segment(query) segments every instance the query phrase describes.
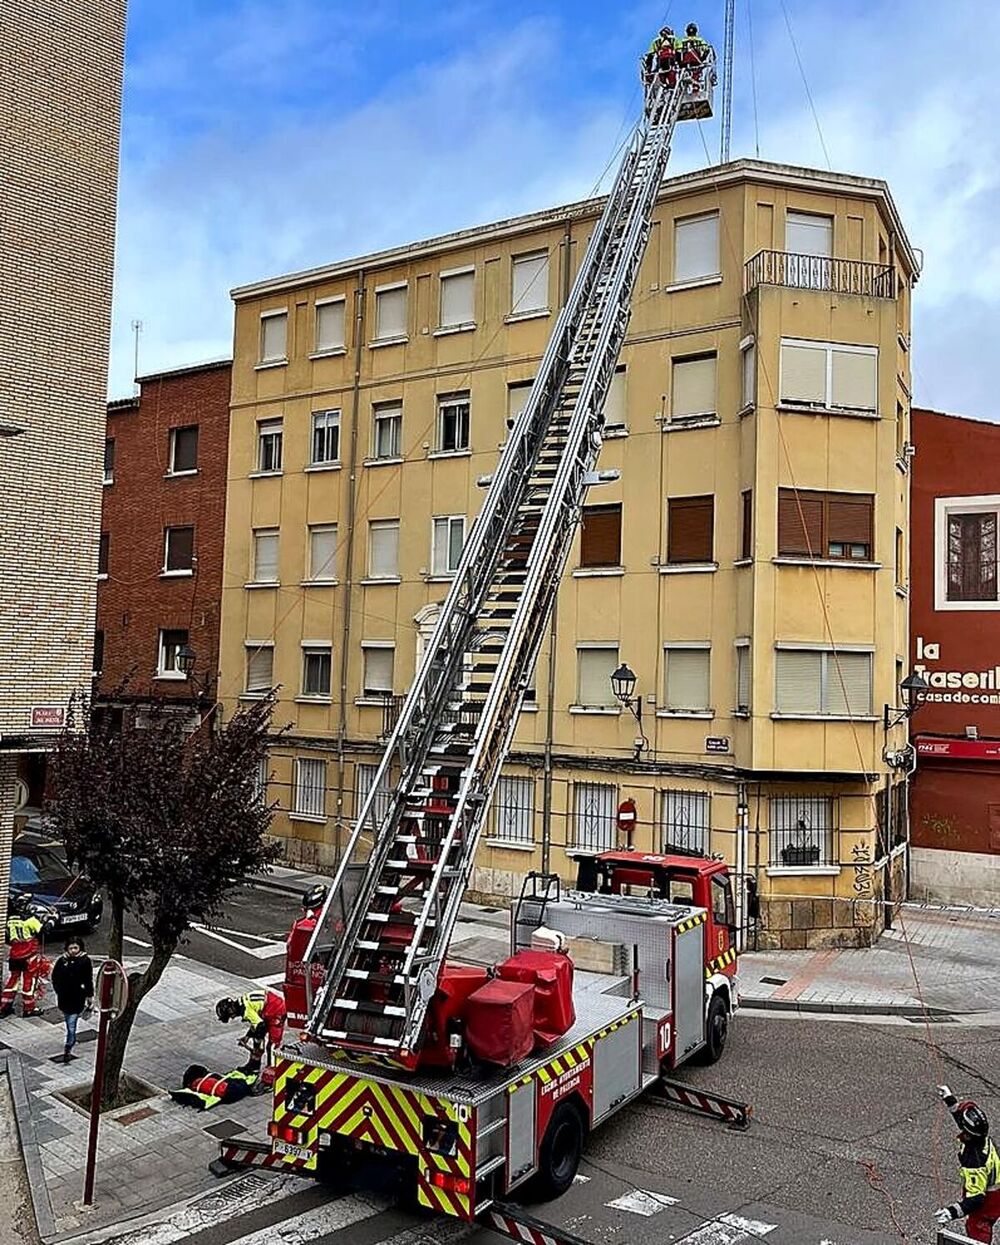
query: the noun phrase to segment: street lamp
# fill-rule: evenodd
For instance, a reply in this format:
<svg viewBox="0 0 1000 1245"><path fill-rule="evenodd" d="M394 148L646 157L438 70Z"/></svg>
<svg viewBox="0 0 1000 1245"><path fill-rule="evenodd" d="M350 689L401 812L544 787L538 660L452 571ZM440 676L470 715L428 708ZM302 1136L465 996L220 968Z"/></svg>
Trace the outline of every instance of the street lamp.
<svg viewBox="0 0 1000 1245"><path fill-rule="evenodd" d="M175 659L177 668L181 670L186 677L191 675L196 662L196 654L189 644L185 643L178 648Z"/></svg>
<svg viewBox="0 0 1000 1245"><path fill-rule="evenodd" d="M900 682L899 689L903 703L901 706L884 705L883 720L883 728L885 733L910 718L920 706L922 695L930 686L920 673L912 673Z"/></svg>
<svg viewBox="0 0 1000 1245"><path fill-rule="evenodd" d="M203 679L194 676L193 672L197 661L196 651L186 642L178 648L175 660L176 667L189 679L197 699L201 703L209 701L212 681L211 676L208 672Z"/></svg>
<svg viewBox="0 0 1000 1245"><path fill-rule="evenodd" d="M893 847L908 843L908 816L907 809L908 781L915 768L916 753L913 745L909 744L898 750L889 750L889 732L912 717L922 703L922 696L929 688L928 682L918 673L911 673L898 684L902 705L883 704L883 733L884 737L882 757L887 766L885 781L884 824L881 828L883 841L882 848L886 854L883 912L886 928L891 928L893 920L894 892L892 865L888 857ZM895 822L893 803L894 786L892 772L896 770L904 770L900 784L904 825L900 844L893 844ZM908 891L908 879L909 861L907 852L904 856L904 896Z"/></svg>
<svg viewBox="0 0 1000 1245"><path fill-rule="evenodd" d="M631 712L639 728L639 734L634 741L634 760L638 761L643 751L649 747L648 740L642 730L642 698L634 696L637 680L635 673L623 662L610 676L612 690L616 699Z"/></svg>

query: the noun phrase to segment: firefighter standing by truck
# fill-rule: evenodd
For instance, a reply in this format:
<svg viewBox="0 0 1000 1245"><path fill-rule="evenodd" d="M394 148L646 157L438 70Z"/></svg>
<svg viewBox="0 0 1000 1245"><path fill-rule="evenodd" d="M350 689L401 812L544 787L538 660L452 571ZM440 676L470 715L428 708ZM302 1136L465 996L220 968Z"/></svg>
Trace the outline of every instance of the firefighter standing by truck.
<svg viewBox="0 0 1000 1245"><path fill-rule="evenodd" d="M242 1019L250 1027L242 1042L250 1051L250 1057L241 1070L248 1073L259 1073L265 1053L280 1045L283 1037L286 1019L286 1007L282 996L270 989L246 993L238 999L224 998L216 1004L216 1016L223 1024L233 1019Z"/></svg>
<svg viewBox="0 0 1000 1245"><path fill-rule="evenodd" d="M966 1235L973 1241L990 1243L993 1239L993 1229L1000 1217L1000 1156L989 1134L989 1123L985 1114L977 1104L970 1100L959 1101L947 1085L940 1085L937 1092L959 1126L959 1163L963 1186L963 1195L959 1201L937 1211L934 1218L941 1227L957 1219L966 1217Z"/></svg>
<svg viewBox="0 0 1000 1245"><path fill-rule="evenodd" d="M6 936L9 945L8 962L8 974L0 1000L0 1018L13 1014L17 996L21 996L24 1017L36 1014L39 978L43 968L41 939L45 932L53 927L54 921L41 919L30 911L26 902L21 900L8 916Z"/></svg>

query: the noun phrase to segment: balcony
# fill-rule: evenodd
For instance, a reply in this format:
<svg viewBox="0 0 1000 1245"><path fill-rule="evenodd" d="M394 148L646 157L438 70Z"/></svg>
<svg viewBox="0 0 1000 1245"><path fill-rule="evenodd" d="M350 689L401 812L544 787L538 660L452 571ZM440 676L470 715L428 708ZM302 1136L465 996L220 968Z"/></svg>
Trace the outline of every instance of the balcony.
<svg viewBox="0 0 1000 1245"><path fill-rule="evenodd" d="M380 693L382 700L382 725L378 737L380 743L388 740L396 726L406 696L384 691Z"/></svg>
<svg viewBox="0 0 1000 1245"><path fill-rule="evenodd" d="M892 265L762 249L745 264L745 292L749 293L761 284L893 300L896 296L895 274Z"/></svg>

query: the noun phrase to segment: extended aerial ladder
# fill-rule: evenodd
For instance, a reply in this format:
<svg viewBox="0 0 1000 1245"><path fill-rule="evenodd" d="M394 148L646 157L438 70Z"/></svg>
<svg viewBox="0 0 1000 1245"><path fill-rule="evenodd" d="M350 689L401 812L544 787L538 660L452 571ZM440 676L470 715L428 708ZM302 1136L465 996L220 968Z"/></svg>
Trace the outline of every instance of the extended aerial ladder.
<svg viewBox="0 0 1000 1245"><path fill-rule="evenodd" d="M526 405L512 425L437 623L340 862L305 958L326 960L323 982L312 996L312 972L305 973L310 996L307 1032L334 1054L415 1068L427 1020L490 800L511 742L589 485L595 483L605 401L626 333L631 300L677 121L711 115L712 59L697 67L681 67L673 86L657 77L647 82L644 109L533 382ZM389 799L384 795L396 763L400 774Z"/></svg>

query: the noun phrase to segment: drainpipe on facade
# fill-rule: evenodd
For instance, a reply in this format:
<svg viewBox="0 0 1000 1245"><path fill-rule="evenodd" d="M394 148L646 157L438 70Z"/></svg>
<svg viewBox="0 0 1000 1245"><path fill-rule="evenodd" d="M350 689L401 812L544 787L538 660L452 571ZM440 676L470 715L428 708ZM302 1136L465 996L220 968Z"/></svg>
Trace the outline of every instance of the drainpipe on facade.
<svg viewBox="0 0 1000 1245"><path fill-rule="evenodd" d="M355 300L354 334L355 338L354 367L351 408L351 439L348 469L347 531L340 671L340 706L337 737L337 797L335 831L335 861L339 863L342 849L343 811L345 788L345 754L347 729L348 677L349 666L351 605L354 574L354 565L358 432L360 407L361 368L364 334L365 272L362 268L358 273Z"/></svg>
<svg viewBox="0 0 1000 1245"><path fill-rule="evenodd" d="M748 863L748 832L749 812L746 783L740 782L737 788L737 802L736 815L737 827L735 859L736 884L737 890L736 897L738 916L738 942L737 951L745 951L750 920L747 901L748 895L747 883L749 878Z"/></svg>
<svg viewBox="0 0 1000 1245"><path fill-rule="evenodd" d="M546 728L544 750L542 826L542 855L541 868L543 873L550 872L551 854L553 765L552 760L554 736L554 702L556 678L556 637L558 602L558 595L553 605L550 625L546 695ZM562 257L561 266L561 306L566 306L571 288L571 225L567 222L561 244Z"/></svg>

